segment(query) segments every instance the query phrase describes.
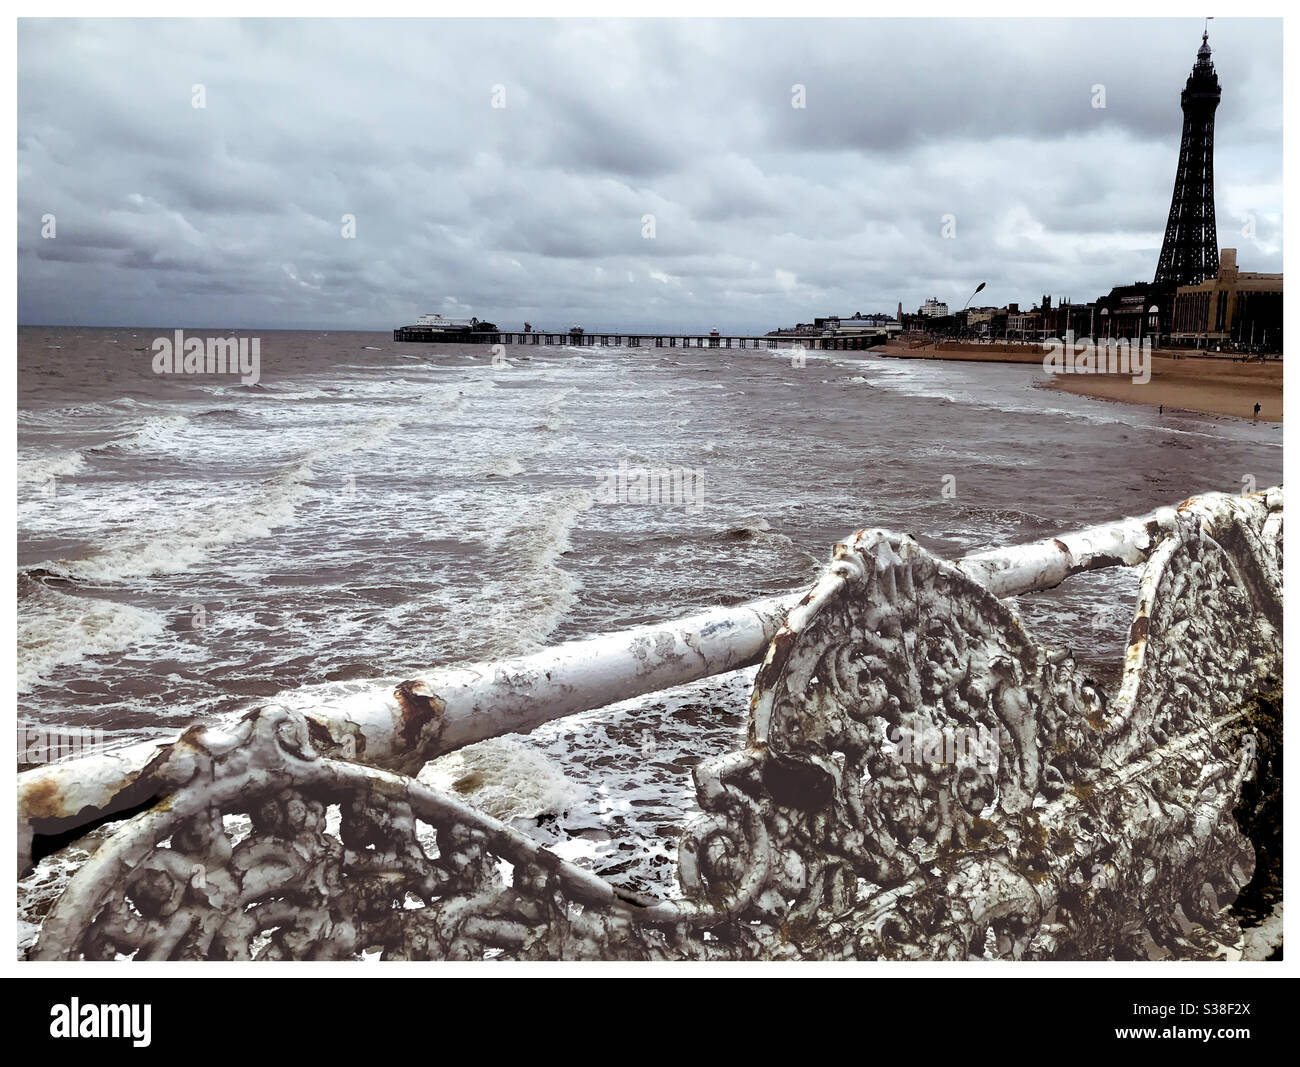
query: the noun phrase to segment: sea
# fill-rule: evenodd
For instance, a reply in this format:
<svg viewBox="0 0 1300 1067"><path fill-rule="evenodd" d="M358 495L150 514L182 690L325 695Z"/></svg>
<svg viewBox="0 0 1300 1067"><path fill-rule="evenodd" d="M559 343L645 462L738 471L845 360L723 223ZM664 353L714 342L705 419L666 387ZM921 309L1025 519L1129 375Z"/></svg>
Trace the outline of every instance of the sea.
<svg viewBox="0 0 1300 1067"><path fill-rule="evenodd" d="M110 746L172 736L192 723L220 723L267 702L318 708L363 689L379 692L440 666L518 655L561 642L809 587L838 541L864 526L906 532L943 557L1044 537L1168 505L1205 490L1237 492L1282 481L1282 425L1105 402L1052 391L1036 366L897 360L872 352L808 352L802 361L789 350L504 346L405 344L374 332L187 330L189 336L257 339L259 375L155 372L154 340L175 336L172 326L124 329L18 328L17 719L35 728L100 731ZM691 768L743 744L752 668L557 721L528 734L490 740L428 764L420 777L531 833L562 855L642 894L676 895L676 841L695 810ZM1016 598L1027 628L1043 645L1067 648L1104 686L1115 686L1137 588L1137 573L1120 568L1079 577L1050 592ZM640 471L661 473L670 489L656 494L617 491Z"/></svg>

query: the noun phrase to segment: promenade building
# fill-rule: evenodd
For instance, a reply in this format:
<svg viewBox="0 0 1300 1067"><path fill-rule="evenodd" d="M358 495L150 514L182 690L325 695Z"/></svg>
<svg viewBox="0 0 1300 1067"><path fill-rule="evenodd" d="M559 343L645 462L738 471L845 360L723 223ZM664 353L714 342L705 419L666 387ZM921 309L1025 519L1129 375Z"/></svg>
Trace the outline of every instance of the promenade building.
<svg viewBox="0 0 1300 1067"><path fill-rule="evenodd" d="M1064 337L1067 332L1072 332L1076 337L1093 336L1097 328L1096 312L1098 307L1095 303L1076 304L1067 299L1060 299L1053 308L1051 295L1044 295L1042 302L1036 310L1041 317L1040 328L1046 337Z"/></svg>
<svg viewBox="0 0 1300 1067"><path fill-rule="evenodd" d="M1172 291L1157 291L1151 283L1137 281L1131 285L1113 287L1109 294L1099 298L1095 303L1096 337L1126 338L1135 340L1142 337L1159 335L1162 310L1159 301L1172 297Z"/></svg>
<svg viewBox="0 0 1300 1067"><path fill-rule="evenodd" d="M1009 313L1007 317L1006 336L1011 339L1028 340L1035 340L1040 338L1042 334L1042 315L1036 310L1028 312Z"/></svg>
<svg viewBox="0 0 1300 1067"><path fill-rule="evenodd" d="M1196 284L1182 285L1176 289L1170 340L1177 344L1190 344L1200 348L1235 346L1280 352L1282 344L1283 277L1281 273L1241 272L1237 267L1237 249L1223 248L1219 256L1219 266L1215 275Z"/></svg>

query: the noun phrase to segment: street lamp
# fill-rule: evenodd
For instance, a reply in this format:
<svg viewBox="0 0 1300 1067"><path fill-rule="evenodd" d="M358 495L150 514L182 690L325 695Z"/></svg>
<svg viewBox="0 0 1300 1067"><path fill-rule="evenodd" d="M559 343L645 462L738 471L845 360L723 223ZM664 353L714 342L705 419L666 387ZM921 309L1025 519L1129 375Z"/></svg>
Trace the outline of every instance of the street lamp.
<svg viewBox="0 0 1300 1067"><path fill-rule="evenodd" d="M959 313L964 315L972 300L985 288L986 283L981 281ZM968 328L968 325L963 328Z"/></svg>

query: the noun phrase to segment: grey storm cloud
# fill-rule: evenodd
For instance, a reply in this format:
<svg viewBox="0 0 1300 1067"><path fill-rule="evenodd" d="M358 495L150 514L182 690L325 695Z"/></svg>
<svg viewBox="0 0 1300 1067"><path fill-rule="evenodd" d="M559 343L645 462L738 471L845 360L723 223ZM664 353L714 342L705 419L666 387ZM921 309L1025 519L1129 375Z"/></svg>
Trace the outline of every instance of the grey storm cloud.
<svg viewBox="0 0 1300 1067"><path fill-rule="evenodd" d="M1200 20L754 20L22 20L18 37L18 318L21 323L389 329L429 310L560 328L575 320L597 327L763 330L822 314L914 308L931 294L960 305L983 280L989 302L1030 301L1047 292L1081 301L1153 273L1172 187L1181 123L1178 96L1200 43ZM1219 244L1238 247L1244 270L1281 271L1282 159L1280 20L1215 19L1210 38L1224 92L1215 130ZM956 216L956 238L940 235L947 215Z"/></svg>

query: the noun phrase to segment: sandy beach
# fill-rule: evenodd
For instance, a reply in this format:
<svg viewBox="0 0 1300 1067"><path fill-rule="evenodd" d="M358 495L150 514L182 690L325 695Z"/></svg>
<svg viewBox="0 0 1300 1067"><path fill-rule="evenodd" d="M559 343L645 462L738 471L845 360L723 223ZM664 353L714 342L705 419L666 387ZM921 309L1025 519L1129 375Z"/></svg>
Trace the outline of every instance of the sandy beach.
<svg viewBox="0 0 1300 1067"><path fill-rule="evenodd" d="M1260 405L1259 420L1279 423L1283 416L1283 370L1281 362L1242 364L1230 360L1197 358L1176 359L1157 355L1153 357L1151 381L1145 384L1135 384L1128 375L1057 375L1051 386L1075 394L1096 398L1251 418L1256 402Z"/></svg>
<svg viewBox="0 0 1300 1067"><path fill-rule="evenodd" d="M1283 415L1283 371L1281 361L1245 364L1226 359L1200 358L1178 358L1157 354L1152 359L1151 380L1144 384L1134 383L1129 375L1080 374L1056 375L1050 387L1079 395L1099 399L1251 418L1255 404L1260 403L1259 420L1281 422ZM1038 346L970 346L958 352L931 347L912 349L891 345L875 351L892 358L933 359L949 361L1042 364L1044 353Z"/></svg>

